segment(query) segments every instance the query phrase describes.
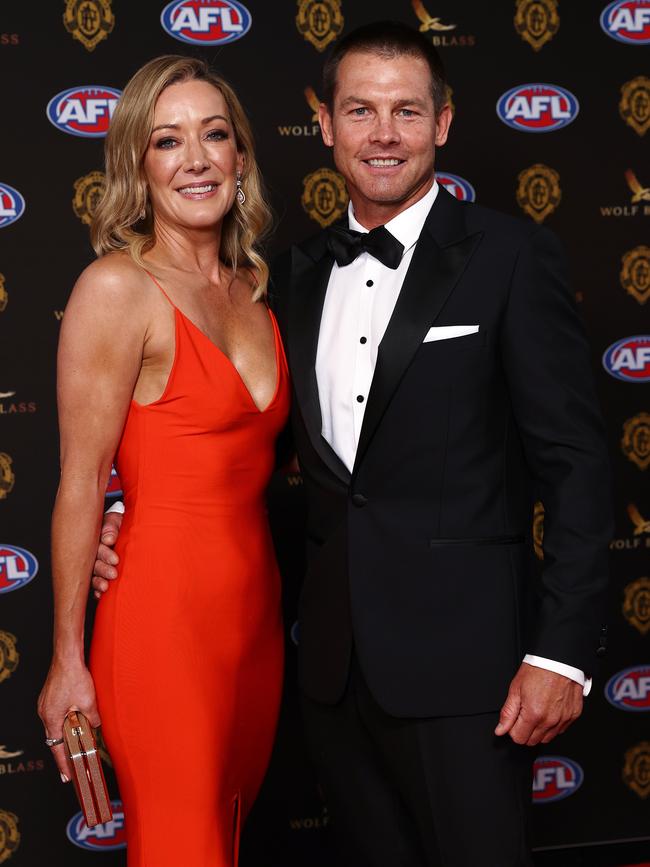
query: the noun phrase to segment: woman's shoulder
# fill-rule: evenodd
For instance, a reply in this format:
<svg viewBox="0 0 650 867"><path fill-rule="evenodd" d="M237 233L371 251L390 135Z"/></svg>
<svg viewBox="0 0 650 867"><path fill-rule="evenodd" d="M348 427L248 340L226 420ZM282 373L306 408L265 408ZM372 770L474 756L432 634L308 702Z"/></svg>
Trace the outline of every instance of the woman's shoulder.
<svg viewBox="0 0 650 867"><path fill-rule="evenodd" d="M132 307L134 303L142 301L149 282L145 271L125 252L111 252L97 259L87 266L80 275L74 287L71 299L83 300L104 306L107 304Z"/></svg>

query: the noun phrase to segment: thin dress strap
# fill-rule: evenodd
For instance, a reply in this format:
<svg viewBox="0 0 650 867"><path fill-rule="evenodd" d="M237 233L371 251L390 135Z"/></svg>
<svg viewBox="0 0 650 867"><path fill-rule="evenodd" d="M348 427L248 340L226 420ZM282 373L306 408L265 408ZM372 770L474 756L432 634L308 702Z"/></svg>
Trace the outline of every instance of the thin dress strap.
<svg viewBox="0 0 650 867"><path fill-rule="evenodd" d="M174 310L178 309L177 305L173 302L167 293L152 273L145 268L143 269L167 300Z"/></svg>

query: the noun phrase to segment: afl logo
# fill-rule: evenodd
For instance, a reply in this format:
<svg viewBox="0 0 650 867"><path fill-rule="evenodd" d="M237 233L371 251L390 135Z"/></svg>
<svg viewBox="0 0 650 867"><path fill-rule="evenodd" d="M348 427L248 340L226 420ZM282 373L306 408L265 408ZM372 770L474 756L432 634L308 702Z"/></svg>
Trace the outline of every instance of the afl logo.
<svg viewBox="0 0 650 867"><path fill-rule="evenodd" d="M10 545L0 544L0 594L10 592L20 588L31 582L38 572L39 565L37 559L27 550Z"/></svg>
<svg viewBox="0 0 650 867"><path fill-rule="evenodd" d="M119 90L101 86L82 86L69 89L58 94L51 99L46 108L47 117L53 125L62 131L72 135L90 138L104 137L108 131L110 120L121 94Z"/></svg>
<svg viewBox="0 0 650 867"><path fill-rule="evenodd" d="M603 355L602 362L605 369L614 377L627 382L642 383L650 382L650 335L641 335L621 339L607 348Z"/></svg>
<svg viewBox="0 0 650 867"><path fill-rule="evenodd" d="M460 201L474 202L476 198L475 191L473 187L468 181L461 177L450 173L436 173L436 179L440 185L453 195Z"/></svg>
<svg viewBox="0 0 650 867"><path fill-rule="evenodd" d="M0 227L5 227L17 221L25 213L25 202L23 196L15 189L5 184L0 183Z"/></svg>
<svg viewBox="0 0 650 867"><path fill-rule="evenodd" d="M126 838L123 807L121 801L114 799L111 803L113 819L106 823L89 828L86 824L83 814L79 812L69 821L66 830L67 837L75 845L83 849L94 851L108 851L126 848Z"/></svg>
<svg viewBox="0 0 650 867"><path fill-rule="evenodd" d="M639 665L624 670L614 675L607 683L605 689L605 696L609 702L620 710L636 712L650 712L650 665Z"/></svg>
<svg viewBox="0 0 650 867"><path fill-rule="evenodd" d="M497 104L497 113L500 119L510 127L526 132L539 133L554 131L571 123L578 115L579 105L575 96L566 89L550 84L527 84L513 88L502 95Z"/></svg>
<svg viewBox="0 0 650 867"><path fill-rule="evenodd" d="M534 762L533 781L533 802L537 804L558 801L573 795L582 784L584 777L583 769L576 762L565 757L555 756L541 756Z"/></svg>
<svg viewBox="0 0 650 867"><path fill-rule="evenodd" d="M121 497L123 493L121 483L115 467L112 467L106 491L105 496L109 498L114 498Z"/></svg>
<svg viewBox="0 0 650 867"><path fill-rule="evenodd" d="M174 0L163 8L161 17L162 28L172 37L182 42L207 46L228 44L244 36L251 27L252 19L251 15L245 6L236 0Z"/></svg>
<svg viewBox="0 0 650 867"><path fill-rule="evenodd" d="M650 0L616 0L604 8L600 18L600 24L605 33L614 39L629 45L645 45L650 44Z"/></svg>

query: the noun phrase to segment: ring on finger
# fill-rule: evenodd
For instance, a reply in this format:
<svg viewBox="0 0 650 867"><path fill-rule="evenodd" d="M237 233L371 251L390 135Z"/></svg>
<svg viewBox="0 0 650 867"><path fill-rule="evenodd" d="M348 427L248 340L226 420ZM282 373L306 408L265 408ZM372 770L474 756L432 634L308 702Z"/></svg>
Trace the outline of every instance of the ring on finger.
<svg viewBox="0 0 650 867"><path fill-rule="evenodd" d="M62 738L46 738L45 743L48 747L52 748L52 747L60 745L64 743L64 739Z"/></svg>

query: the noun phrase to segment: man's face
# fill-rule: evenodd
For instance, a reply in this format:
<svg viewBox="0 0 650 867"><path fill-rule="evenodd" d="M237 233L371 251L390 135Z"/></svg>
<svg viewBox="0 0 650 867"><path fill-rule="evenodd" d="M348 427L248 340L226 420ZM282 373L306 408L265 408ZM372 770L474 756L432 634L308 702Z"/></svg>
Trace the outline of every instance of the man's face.
<svg viewBox="0 0 650 867"><path fill-rule="evenodd" d="M416 201L430 189L433 179L435 147L445 143L451 119L451 110L445 105L436 117L431 90L431 74L427 63L419 57L399 56L388 59L369 52L350 52L342 60L338 68L333 110L331 114L325 105L321 105L319 117L325 144L332 147L336 166L345 178L357 217L381 213L385 221Z"/></svg>

